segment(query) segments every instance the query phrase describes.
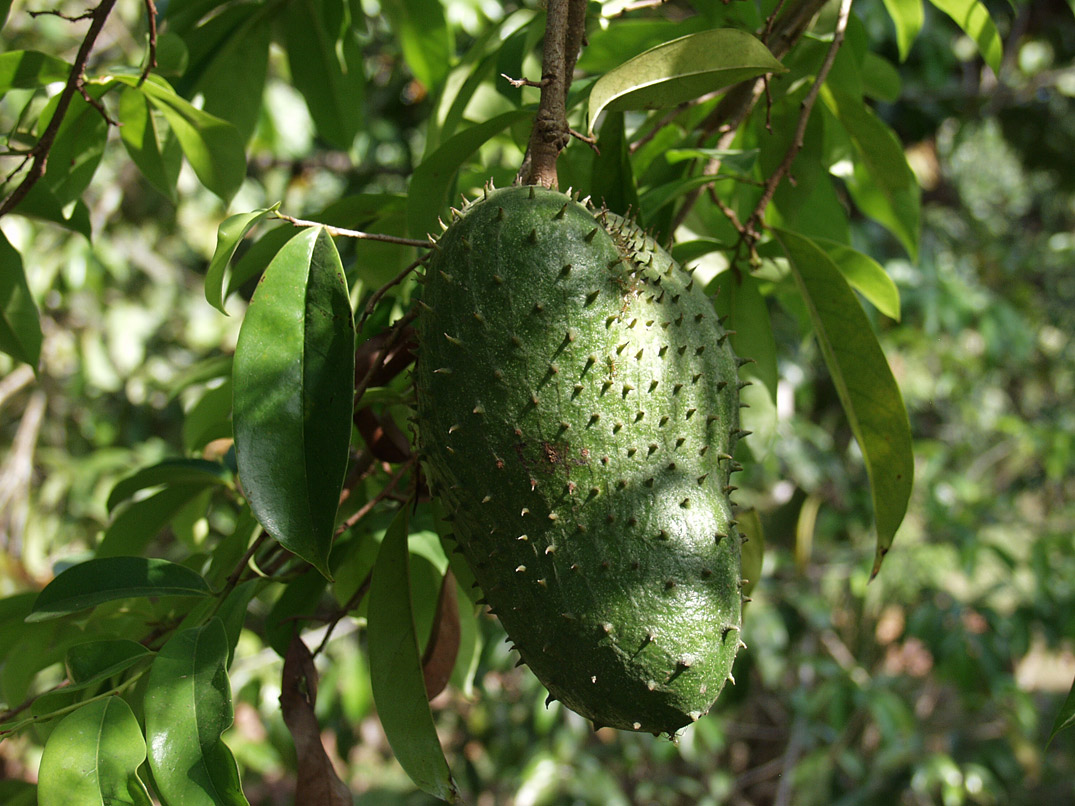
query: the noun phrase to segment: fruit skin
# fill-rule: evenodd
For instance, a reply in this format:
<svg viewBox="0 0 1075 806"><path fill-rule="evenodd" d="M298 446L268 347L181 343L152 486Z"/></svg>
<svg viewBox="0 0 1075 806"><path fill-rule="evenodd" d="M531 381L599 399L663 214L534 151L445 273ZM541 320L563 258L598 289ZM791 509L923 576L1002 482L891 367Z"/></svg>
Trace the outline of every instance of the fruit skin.
<svg viewBox="0 0 1075 806"><path fill-rule="evenodd" d="M558 192L528 186L491 191L460 213L440 238L429 263L418 324L419 350L415 373L419 448L432 488L446 506L455 538L487 599L523 659L555 698L600 726L671 734L708 711L728 678L741 637L740 537L733 517L729 481L738 436L738 361L709 299L668 254L632 224L610 213L596 213Z"/></svg>

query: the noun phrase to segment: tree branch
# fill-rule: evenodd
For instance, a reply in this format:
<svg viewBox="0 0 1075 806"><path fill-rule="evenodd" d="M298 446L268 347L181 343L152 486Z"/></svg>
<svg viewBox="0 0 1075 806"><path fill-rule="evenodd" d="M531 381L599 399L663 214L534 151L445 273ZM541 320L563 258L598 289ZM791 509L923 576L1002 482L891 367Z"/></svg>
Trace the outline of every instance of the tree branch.
<svg viewBox="0 0 1075 806"><path fill-rule="evenodd" d="M70 104L76 92L84 93L85 69L94 44L117 0L102 0L97 7L87 13L91 23L77 54L53 115L37 143L31 150L33 160L29 170L21 182L0 205L0 218L12 211L25 197L36 183L44 176L49 154Z"/></svg>
<svg viewBox="0 0 1075 806"><path fill-rule="evenodd" d="M566 117L566 98L585 31L586 0L549 0L544 43L540 101L526 155L517 177L517 182L554 188L558 186L556 163L559 154L571 139Z"/></svg>

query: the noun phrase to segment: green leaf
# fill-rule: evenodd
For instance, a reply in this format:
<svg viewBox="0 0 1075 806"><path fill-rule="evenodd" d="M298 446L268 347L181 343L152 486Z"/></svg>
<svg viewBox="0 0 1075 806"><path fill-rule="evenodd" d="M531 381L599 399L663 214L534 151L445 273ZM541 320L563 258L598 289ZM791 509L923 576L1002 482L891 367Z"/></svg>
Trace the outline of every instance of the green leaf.
<svg viewBox="0 0 1075 806"><path fill-rule="evenodd" d="M66 569L45 586L35 601L32 611L25 619L29 622L38 622L78 612L112 600L141 597L174 596L208 596L211 592L201 575L187 568L165 560L136 557L110 557L89 560Z"/></svg>
<svg viewBox="0 0 1075 806"><path fill-rule="evenodd" d="M408 227L412 238L421 238L434 230L439 215L447 208L450 189L457 170L468 159L486 142L509 126L534 114L532 109L521 109L508 111L454 135L423 161L413 173L410 182L408 198Z"/></svg>
<svg viewBox="0 0 1075 806"><path fill-rule="evenodd" d="M922 27L924 19L922 0L883 0L885 6L895 25L900 61L905 61L912 45Z"/></svg>
<svg viewBox="0 0 1075 806"><path fill-rule="evenodd" d="M145 694L145 721L150 763L156 788L165 806L249 806L243 794L235 760L220 735L232 724L234 715L229 682L226 671L229 643L225 628L218 618L203 626L178 632L162 647L151 668Z"/></svg>
<svg viewBox="0 0 1075 806"><path fill-rule="evenodd" d="M328 558L348 454L353 404L354 328L343 269L331 237L322 228L309 228L292 238L277 255L264 274L241 326L233 365L235 445L241 482L255 516L275 539L328 576Z"/></svg>
<svg viewBox="0 0 1075 806"><path fill-rule="evenodd" d="M162 485L174 486L185 485L194 485L201 489L216 485L228 484L230 473L221 463L193 458L176 458L165 460L155 465L139 470L119 481L113 488L108 497L106 507L110 513L119 503L128 499L141 490Z"/></svg>
<svg viewBox="0 0 1075 806"><path fill-rule="evenodd" d="M82 200L78 200L70 208L59 200L55 194L41 182L34 185L13 211L18 214L51 222L83 235L88 241L93 233L87 206Z"/></svg>
<svg viewBox="0 0 1075 806"><path fill-rule="evenodd" d="M768 307L760 291L758 280L746 273L728 270L714 278L715 292L715 307L720 315L729 317L726 325L733 334L729 339L736 356L754 360L739 369L740 380L752 382L740 391L740 400L749 406L740 413L741 427L752 432L751 438L742 443L756 459L767 455L775 438L777 425L776 398L778 377L776 344Z"/></svg>
<svg viewBox="0 0 1075 806"><path fill-rule="evenodd" d="M689 35L658 45L634 57L602 76L592 87L589 98L588 119L591 133L599 113L606 109L613 111L668 108L742 81L768 73L780 73L786 70L759 40L746 32L734 29L717 29Z"/></svg>
<svg viewBox="0 0 1075 806"><path fill-rule="evenodd" d="M857 290L883 314L896 321L900 321L900 300L898 288L881 265L870 257L844 244L822 238L814 238L815 243L825 251L839 269L851 286Z"/></svg>
<svg viewBox="0 0 1075 806"><path fill-rule="evenodd" d="M674 148L666 151L664 155L667 161L671 164L692 159L720 159L720 174L728 173L741 176L750 176L753 170L759 153L758 149L741 150L706 148Z"/></svg>
<svg viewBox="0 0 1075 806"><path fill-rule="evenodd" d="M68 649L65 664L71 683L80 684L109 677L123 671L144 658L150 657L153 653L138 642L126 639L107 639L76 644Z"/></svg>
<svg viewBox="0 0 1075 806"><path fill-rule="evenodd" d="M187 412L182 426L184 447L189 451L198 451L214 439L232 437L232 425L230 417L232 411L233 385L230 376L223 384L206 390Z"/></svg>
<svg viewBox="0 0 1075 806"><path fill-rule="evenodd" d="M833 260L809 238L784 230L775 231L789 259L792 273L810 315L816 335L838 395L864 458L872 489L877 535L877 551L872 573L876 575L905 513L912 487L914 470L910 426L900 391L863 310Z"/></svg>
<svg viewBox="0 0 1075 806"><path fill-rule="evenodd" d="M749 596L756 586L761 576L763 568L765 541L762 522L755 508L738 510L736 517L739 523L738 531L745 542L742 546L741 572L744 583L742 588L744 596Z"/></svg>
<svg viewBox="0 0 1075 806"><path fill-rule="evenodd" d="M929 0L932 4L952 18L956 23L976 44L980 53L995 74L999 75L1003 54L1001 38L986 6L979 0Z"/></svg>
<svg viewBox="0 0 1075 806"><path fill-rule="evenodd" d="M245 158L243 138L233 125L194 106L178 95L168 82L159 76L151 75L138 87L138 76L121 74L103 77L102 81L116 81L139 89L163 116L178 140L185 156L203 185L223 200L228 201L237 191L245 176Z"/></svg>
<svg viewBox="0 0 1075 806"><path fill-rule="evenodd" d="M303 96L319 134L332 145L345 150L349 149L363 122L365 83L363 60L350 28L326 18L333 11L337 17L342 9L334 7L340 0L293 0L287 4L281 19L284 29L288 59L294 84Z"/></svg>
<svg viewBox="0 0 1075 806"><path fill-rule="evenodd" d="M47 161L45 173L39 183L54 195L63 206L79 198L89 185L103 156L108 134L108 125L100 111L76 94L73 98L59 127ZM43 109L39 122L39 130L43 131L53 117L59 98L57 94ZM105 92L105 88L88 86L87 93L98 102Z"/></svg>
<svg viewBox="0 0 1075 806"><path fill-rule="evenodd" d="M205 484L185 484L168 487L144 499L134 502L120 512L106 530L95 551L97 558L142 555L146 547L185 506L205 489Z"/></svg>
<svg viewBox="0 0 1075 806"><path fill-rule="evenodd" d="M39 362L42 337L38 311L29 288L24 271L21 256L0 231L0 350L36 369Z"/></svg>
<svg viewBox="0 0 1075 806"><path fill-rule="evenodd" d="M404 57L415 78L430 90L440 86L447 74L451 63L452 45L442 6L439 0L383 0L381 7L402 48Z"/></svg>
<svg viewBox="0 0 1075 806"><path fill-rule="evenodd" d="M885 58L872 52L868 52L864 55L861 70L861 76L864 92L871 97L886 102L893 103L897 101L902 90L902 83L900 75L896 67Z"/></svg>
<svg viewBox="0 0 1075 806"><path fill-rule="evenodd" d="M218 227L217 244L206 274L205 285L206 300L216 309L227 315L224 303L227 293L231 289L227 269L239 244L249 231L259 222L279 208L279 202L270 207L231 216L224 220Z"/></svg>
<svg viewBox="0 0 1075 806"><path fill-rule="evenodd" d="M371 682L380 720L396 758L415 784L425 791L450 803L457 802L459 795L438 739L428 702L422 670L410 593L407 507L402 507L391 524L382 543L373 572L369 594L368 634Z"/></svg>
<svg viewBox="0 0 1075 806"><path fill-rule="evenodd" d="M867 215L881 223L898 238L913 260L917 259L920 224L920 190L917 180L909 166L901 144L892 130L860 100L825 88L820 95L839 120L854 144L857 156L852 177L846 177L849 190L857 206Z"/></svg>
<svg viewBox="0 0 1075 806"><path fill-rule="evenodd" d="M596 203L602 204L615 213L626 216L630 210L639 213L639 201L625 134L623 113L610 113L602 124L597 144L598 155L594 158L589 193Z"/></svg>
<svg viewBox="0 0 1075 806"><path fill-rule="evenodd" d="M39 771L38 806L62 806L99 804L103 806L150 806L151 800L145 786L139 778L137 771L146 758L146 744L139 724L129 705L120 697L108 697L87 704L65 717L50 734L43 753Z"/></svg>
<svg viewBox="0 0 1075 806"><path fill-rule="evenodd" d="M151 185L175 202L176 196L176 186L181 165L182 153L179 143L169 128L153 114L153 108L140 90L125 86L120 96L119 113L120 135L128 154Z"/></svg>
<svg viewBox="0 0 1075 806"><path fill-rule="evenodd" d="M68 62L45 53L34 51L18 50L0 54L0 97L12 89L36 89L54 82L66 81L72 67Z"/></svg>
<svg viewBox="0 0 1075 806"><path fill-rule="evenodd" d="M1046 747L1051 743L1058 733L1075 725L1075 684L1074 682L1069 693L1056 716L1052 727Z"/></svg>

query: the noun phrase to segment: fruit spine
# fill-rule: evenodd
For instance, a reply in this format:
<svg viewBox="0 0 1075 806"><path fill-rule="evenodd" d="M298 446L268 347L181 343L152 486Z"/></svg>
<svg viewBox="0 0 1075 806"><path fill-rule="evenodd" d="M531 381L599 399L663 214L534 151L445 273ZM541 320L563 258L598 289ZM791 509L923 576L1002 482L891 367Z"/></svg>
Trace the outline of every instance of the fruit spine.
<svg viewBox="0 0 1075 806"><path fill-rule="evenodd" d="M456 541L511 641L554 698L600 725L671 734L708 711L727 679L741 639L740 540L730 501L734 448L739 437L737 360L707 296L667 253L635 225L608 212L596 212L560 193L532 186L493 190L454 216L429 261L418 324L419 348L416 376L419 447L433 490L445 504Z"/></svg>

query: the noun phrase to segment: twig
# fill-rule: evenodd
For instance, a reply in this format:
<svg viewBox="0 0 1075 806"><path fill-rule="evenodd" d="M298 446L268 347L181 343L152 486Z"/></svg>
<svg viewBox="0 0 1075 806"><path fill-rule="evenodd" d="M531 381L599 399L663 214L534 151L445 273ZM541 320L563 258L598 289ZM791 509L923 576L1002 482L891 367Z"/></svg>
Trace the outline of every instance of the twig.
<svg viewBox="0 0 1075 806"><path fill-rule="evenodd" d="M811 113L822 86L835 60L838 51L843 43L853 0L841 0L834 36L825 58L807 95L801 104L799 117L792 141L782 162L770 176L765 186L763 193L745 226L749 237L757 239L756 227L760 222L780 183L787 174L804 143L805 134Z"/></svg>
<svg viewBox="0 0 1075 806"><path fill-rule="evenodd" d="M371 240L385 242L403 246L410 246L429 249L430 245L428 241L417 240L377 233L371 233L336 227L318 222L296 218L276 211L274 217L284 220L298 227L323 227L331 236L346 237L364 240Z"/></svg>
<svg viewBox="0 0 1075 806"><path fill-rule="evenodd" d="M0 409L4 405L8 398L30 383L34 378L34 371L28 364L21 364L6 376L0 380Z"/></svg>
<svg viewBox="0 0 1075 806"><path fill-rule="evenodd" d="M413 262L387 283L375 291L367 303L361 316L356 329L360 330L373 311L376 305L389 289L400 283L429 257L428 253L420 258Z"/></svg>
<svg viewBox="0 0 1075 806"><path fill-rule="evenodd" d="M157 29L156 22L157 10L154 0L144 0L147 16L149 29L148 36L148 51L146 63L139 79L138 85L141 86L148 77L151 71L157 67Z"/></svg>
<svg viewBox="0 0 1075 806"><path fill-rule="evenodd" d="M398 320L391 326L394 330L392 337L383 347L383 355L388 355L398 343L407 325L412 323L419 313L415 307ZM354 396L355 401L360 400L378 369L377 362L373 362L363 378L356 384Z"/></svg>
<svg viewBox="0 0 1075 806"><path fill-rule="evenodd" d="M504 73L499 74L510 83L514 88L518 89L524 87L542 88L548 84L548 80L536 81L524 78L518 79L513 78Z"/></svg>
<svg viewBox="0 0 1075 806"><path fill-rule="evenodd" d="M312 653L313 658L319 655L326 647L336 626L345 616L359 605L371 586L372 574L372 569L365 577L356 590L344 605L340 607L335 615L324 628L324 635L318 646Z"/></svg>
<svg viewBox="0 0 1075 806"><path fill-rule="evenodd" d="M405 474L411 470L415 463L414 458L398 470L374 497L344 521L336 530L336 536L342 534L355 525L371 511L375 506L388 497Z"/></svg>
<svg viewBox="0 0 1075 806"><path fill-rule="evenodd" d="M117 0L101 0L100 4L87 14L91 24L79 49L53 115L38 141L31 151L33 155L33 161L26 175L20 183L0 205L0 218L12 211L26 196L32 188L44 175L49 154L75 93L84 91L85 69L94 44ZM84 15L78 19L88 17Z"/></svg>

